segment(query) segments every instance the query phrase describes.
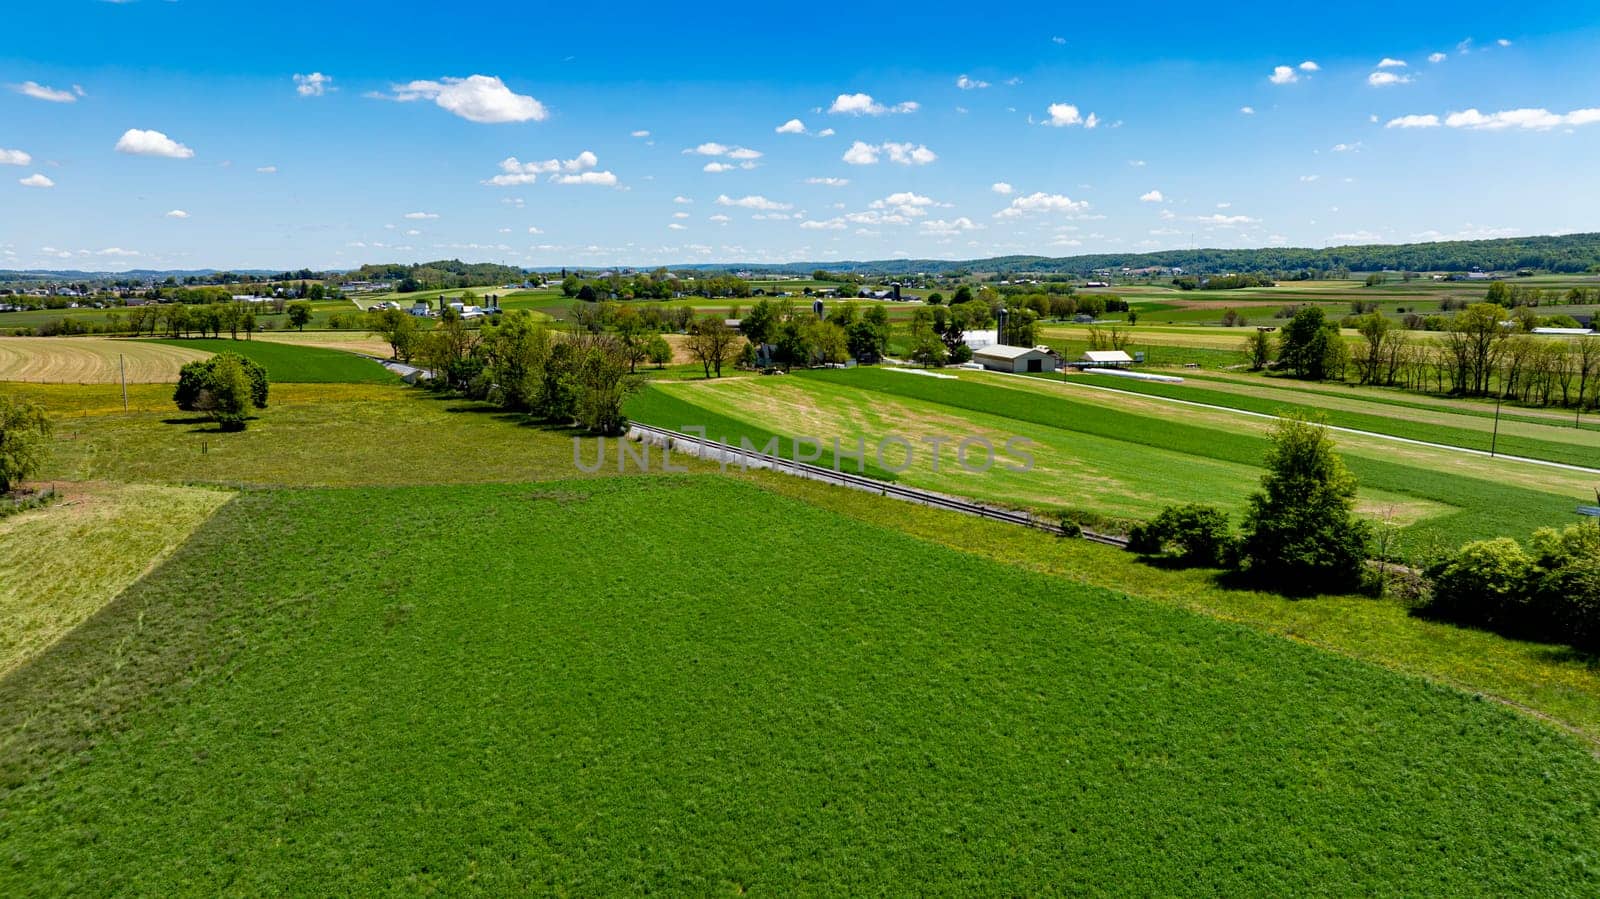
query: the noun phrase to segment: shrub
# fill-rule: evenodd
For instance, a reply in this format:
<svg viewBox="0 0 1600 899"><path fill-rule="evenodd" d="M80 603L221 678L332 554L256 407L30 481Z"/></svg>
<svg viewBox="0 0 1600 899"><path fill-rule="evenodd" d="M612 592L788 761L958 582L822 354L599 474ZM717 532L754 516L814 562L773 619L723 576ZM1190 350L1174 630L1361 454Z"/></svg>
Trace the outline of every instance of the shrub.
<svg viewBox="0 0 1600 899"><path fill-rule="evenodd" d="M1213 507L1199 504L1184 504L1166 507L1151 521L1134 527L1130 533L1130 549L1143 555L1171 555L1188 565L1220 566L1228 563L1235 544L1226 513Z"/></svg>
<svg viewBox="0 0 1600 899"><path fill-rule="evenodd" d="M1560 530L1545 528L1535 533L1526 550L1513 539L1505 538L1468 543L1450 557L1428 569L1433 585L1432 599L1424 610L1429 615L1518 637L1563 642L1588 650L1600 649L1600 523L1590 521Z"/></svg>

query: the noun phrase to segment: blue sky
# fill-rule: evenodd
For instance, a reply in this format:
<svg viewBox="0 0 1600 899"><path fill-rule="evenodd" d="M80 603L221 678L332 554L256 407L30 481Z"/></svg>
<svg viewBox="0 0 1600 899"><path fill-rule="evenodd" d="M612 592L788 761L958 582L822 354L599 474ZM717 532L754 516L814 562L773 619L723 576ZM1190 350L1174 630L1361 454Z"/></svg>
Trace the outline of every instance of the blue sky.
<svg viewBox="0 0 1600 899"><path fill-rule="evenodd" d="M1055 4L875 6L816 3L784 8L604 4L555 9L523 3L357 3L56 0L51 4L8 2L0 75L0 268L316 268L455 257L527 265L665 264L1116 252L1194 246L1310 246L1600 230L1600 10L1592 3L1352 3L1303 11L1284 4L1182 5L1125 3L1078 10Z"/></svg>

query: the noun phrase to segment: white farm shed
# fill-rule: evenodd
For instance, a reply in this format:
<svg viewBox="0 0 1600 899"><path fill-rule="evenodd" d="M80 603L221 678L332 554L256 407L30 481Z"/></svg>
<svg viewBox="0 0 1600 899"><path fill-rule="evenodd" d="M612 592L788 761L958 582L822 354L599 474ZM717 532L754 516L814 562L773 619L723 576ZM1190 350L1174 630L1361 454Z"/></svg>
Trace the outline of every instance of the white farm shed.
<svg viewBox="0 0 1600 899"><path fill-rule="evenodd" d="M1080 365L1084 367L1111 367L1118 368L1130 366L1135 362L1125 351L1119 350L1091 350L1086 352Z"/></svg>
<svg viewBox="0 0 1600 899"><path fill-rule="evenodd" d="M1057 370L1057 358L1048 347L1017 347L998 345L993 345L974 351L973 360L989 370L1018 373L1023 372L1052 372Z"/></svg>

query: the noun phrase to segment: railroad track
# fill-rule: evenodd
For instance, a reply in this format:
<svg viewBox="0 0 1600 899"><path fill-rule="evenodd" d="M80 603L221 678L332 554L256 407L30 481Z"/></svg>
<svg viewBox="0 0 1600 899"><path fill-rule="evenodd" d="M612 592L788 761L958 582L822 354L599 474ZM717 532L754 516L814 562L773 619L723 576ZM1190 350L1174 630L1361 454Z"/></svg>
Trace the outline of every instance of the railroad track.
<svg viewBox="0 0 1600 899"><path fill-rule="evenodd" d="M632 422L628 436L704 458L746 468L760 468L875 494L898 500L1020 526L1042 530L1064 536L1066 532L1059 525L1026 512L987 505L922 489L911 487L733 446L683 433ZM1098 533L1086 529L1081 532L1082 537L1093 542L1124 548L1129 544L1126 538Z"/></svg>

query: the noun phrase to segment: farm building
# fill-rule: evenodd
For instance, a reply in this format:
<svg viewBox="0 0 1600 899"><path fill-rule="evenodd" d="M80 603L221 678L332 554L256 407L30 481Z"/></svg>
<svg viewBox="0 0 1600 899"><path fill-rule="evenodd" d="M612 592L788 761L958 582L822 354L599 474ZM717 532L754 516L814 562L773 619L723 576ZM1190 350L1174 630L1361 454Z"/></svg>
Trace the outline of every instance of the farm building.
<svg viewBox="0 0 1600 899"><path fill-rule="evenodd" d="M1054 353L1047 347L1035 347L1031 348L995 345L985 347L974 352L973 360L989 370L1011 372L1052 372L1057 370L1058 360Z"/></svg>
<svg viewBox="0 0 1600 899"><path fill-rule="evenodd" d="M1132 365L1134 361L1124 350L1091 350L1085 352L1079 365L1083 367L1108 368L1124 368Z"/></svg>

